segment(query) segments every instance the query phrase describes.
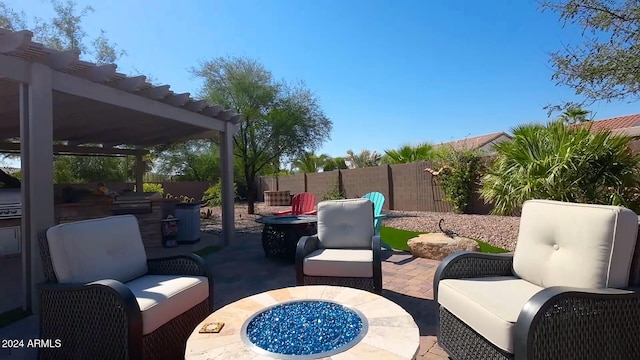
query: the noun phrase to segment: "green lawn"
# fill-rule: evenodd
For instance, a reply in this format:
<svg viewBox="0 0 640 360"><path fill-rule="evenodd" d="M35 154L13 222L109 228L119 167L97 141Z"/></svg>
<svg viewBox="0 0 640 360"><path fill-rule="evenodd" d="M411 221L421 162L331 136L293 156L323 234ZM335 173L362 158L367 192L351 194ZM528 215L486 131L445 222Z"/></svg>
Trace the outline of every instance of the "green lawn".
<svg viewBox="0 0 640 360"><path fill-rule="evenodd" d="M425 233L423 232L417 232L398 229L387 227L381 227L380 233L382 241L389 245L394 249L400 250L409 251L407 241L412 238ZM507 250L485 243L476 239L471 239L479 243L480 251L484 253L501 253L508 252Z"/></svg>
<svg viewBox="0 0 640 360"><path fill-rule="evenodd" d="M194 252L194 254L201 256L205 256L221 249L221 247L217 246L209 246Z"/></svg>

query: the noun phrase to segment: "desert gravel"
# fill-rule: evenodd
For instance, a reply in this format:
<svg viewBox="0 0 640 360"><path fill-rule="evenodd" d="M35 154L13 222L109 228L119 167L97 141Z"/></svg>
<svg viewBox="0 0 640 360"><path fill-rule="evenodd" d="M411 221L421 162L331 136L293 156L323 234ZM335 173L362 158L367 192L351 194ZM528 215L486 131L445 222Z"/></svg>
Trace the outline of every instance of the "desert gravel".
<svg viewBox="0 0 640 360"><path fill-rule="evenodd" d="M452 230L461 236L473 238L511 251L514 250L519 227L520 217L483 215L471 215L447 213L408 211L385 211L387 216L382 225L405 230L421 232L439 232L438 225L439 219L444 219L444 229ZM236 205L236 229L240 232L260 232L263 226L255 222L255 219L262 215L268 215L281 210L285 210L291 207L267 207L260 203L256 205L256 215L248 215L246 205ZM220 208L211 208L212 218L202 220L202 230L217 233L221 231Z"/></svg>

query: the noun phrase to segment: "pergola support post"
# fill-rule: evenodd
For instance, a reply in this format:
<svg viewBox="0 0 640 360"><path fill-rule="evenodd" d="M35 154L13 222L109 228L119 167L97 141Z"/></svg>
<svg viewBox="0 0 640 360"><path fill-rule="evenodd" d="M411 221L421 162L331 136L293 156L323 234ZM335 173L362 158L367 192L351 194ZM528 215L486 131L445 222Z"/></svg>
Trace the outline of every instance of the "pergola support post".
<svg viewBox="0 0 640 360"><path fill-rule="evenodd" d="M35 63L30 66L30 84L20 84L20 106L21 110L20 125L22 184L22 204L23 211L21 233L22 240L24 308L30 308L35 315L39 312L39 303L37 285L44 281L44 277L40 255L38 237L38 233L47 229L55 224L53 180L53 111L52 70L44 65Z"/></svg>
<svg viewBox="0 0 640 360"><path fill-rule="evenodd" d="M219 133L220 139L220 153L222 169L222 174L221 178L222 184L222 233L225 247L231 244L235 241L235 203L234 184L233 137L234 133L232 124L228 122L225 125L225 131Z"/></svg>
<svg viewBox="0 0 640 360"><path fill-rule="evenodd" d="M145 171L145 163L143 157L143 152L138 152L135 156L135 173L136 193L143 193L143 183Z"/></svg>

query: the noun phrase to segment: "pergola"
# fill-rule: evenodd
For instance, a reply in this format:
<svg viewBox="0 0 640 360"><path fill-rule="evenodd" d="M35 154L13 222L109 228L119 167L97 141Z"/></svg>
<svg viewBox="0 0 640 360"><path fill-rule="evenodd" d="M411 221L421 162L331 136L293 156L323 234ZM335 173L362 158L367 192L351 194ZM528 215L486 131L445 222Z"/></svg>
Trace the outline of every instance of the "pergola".
<svg viewBox="0 0 640 360"><path fill-rule="evenodd" d="M44 280L39 252L38 233L54 225L53 153L78 154L130 155L136 156L136 182L138 191L142 191L144 149L150 146L220 135L223 202L222 206L223 236L226 245L234 239L233 137L243 116L205 101L192 99L189 93L173 93L168 85L154 86L147 82L144 76L131 77L117 72L114 64L98 65L80 60L78 50L58 51L32 41L33 33L29 31L11 31L0 28L0 139L20 138L20 143L5 141L0 143L0 151L20 151L22 166L22 249L25 307L31 307L34 313L38 311L36 285Z"/></svg>

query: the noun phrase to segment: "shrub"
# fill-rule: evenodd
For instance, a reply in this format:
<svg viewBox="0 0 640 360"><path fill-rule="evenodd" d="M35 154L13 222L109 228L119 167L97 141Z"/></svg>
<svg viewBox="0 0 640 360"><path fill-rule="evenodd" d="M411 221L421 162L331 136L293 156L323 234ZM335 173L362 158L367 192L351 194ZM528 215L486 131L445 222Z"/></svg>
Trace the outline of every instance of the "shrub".
<svg viewBox="0 0 640 360"><path fill-rule="evenodd" d="M592 132L589 127L568 128L560 122L555 121L545 125L527 125L516 127L513 131L514 136L512 140L496 144L494 148L498 154L496 159L482 180L481 194L484 199L494 204L493 214L509 214L517 212L525 201L531 199L541 199L598 204L623 205L635 211L639 210L637 195L640 182L640 156L632 154L628 146L629 137L614 136L608 131Z"/></svg>
<svg viewBox="0 0 640 360"><path fill-rule="evenodd" d="M221 206L222 200L222 185L221 180L214 185L210 186L204 193L202 199L202 203L206 206L212 207ZM234 201L237 196L237 185L234 181Z"/></svg>
<svg viewBox="0 0 640 360"><path fill-rule="evenodd" d="M338 181L335 181L332 190L329 191L323 194L323 198L322 199L323 201L330 200L334 200L345 199L346 197L344 191L341 191L340 188Z"/></svg>
<svg viewBox="0 0 640 360"><path fill-rule="evenodd" d="M162 184L154 183L143 183L143 191L146 192L154 192L162 194L164 194L164 190Z"/></svg>
<svg viewBox="0 0 640 360"><path fill-rule="evenodd" d="M457 149L450 147L440 148L436 155L436 162L440 170L426 169L433 175L445 194L445 200L450 203L454 212L459 213L463 213L467 210L471 197L473 184L479 179L480 173L480 162L481 152L473 150Z"/></svg>
<svg viewBox="0 0 640 360"><path fill-rule="evenodd" d="M155 192L164 195L164 189L162 185L163 184L155 183L143 183L143 192ZM133 191L136 191L136 187L134 184L133 189Z"/></svg>

